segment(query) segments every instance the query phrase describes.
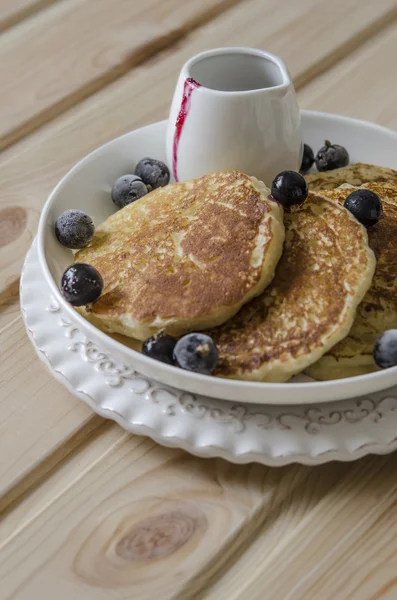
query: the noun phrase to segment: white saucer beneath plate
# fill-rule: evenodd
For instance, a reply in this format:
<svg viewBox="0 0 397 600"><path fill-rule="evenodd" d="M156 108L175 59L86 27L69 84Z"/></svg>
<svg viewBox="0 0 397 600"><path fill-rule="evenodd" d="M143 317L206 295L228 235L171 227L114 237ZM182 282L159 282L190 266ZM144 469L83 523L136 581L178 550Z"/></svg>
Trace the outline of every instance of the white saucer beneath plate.
<svg viewBox="0 0 397 600"><path fill-rule="evenodd" d="M193 454L204 457L222 457L232 462L242 463L257 462L272 466L279 466L294 462L313 465L333 460L351 461L368 454L385 454L397 448L397 386L362 397L337 402L295 406L270 406L218 400L186 392L157 382L115 361L109 353L87 338L54 299L38 262L36 241L27 255L22 275L20 295L23 318L30 338L38 354L54 376L74 394L88 404L95 412L120 424L123 428L136 434L147 435L162 445L181 448Z"/></svg>

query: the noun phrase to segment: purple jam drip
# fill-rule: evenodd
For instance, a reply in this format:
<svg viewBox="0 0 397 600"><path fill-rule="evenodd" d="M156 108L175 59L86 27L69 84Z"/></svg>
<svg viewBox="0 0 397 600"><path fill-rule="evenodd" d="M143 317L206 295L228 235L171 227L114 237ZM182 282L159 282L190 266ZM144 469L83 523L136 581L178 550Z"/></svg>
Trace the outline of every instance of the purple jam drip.
<svg viewBox="0 0 397 600"><path fill-rule="evenodd" d="M178 181L177 168L177 160L178 148L182 130L190 108L191 96L194 89L200 88L200 84L191 78L187 78L184 83L184 87L183 92L181 106L176 121L173 145L173 174L176 182Z"/></svg>

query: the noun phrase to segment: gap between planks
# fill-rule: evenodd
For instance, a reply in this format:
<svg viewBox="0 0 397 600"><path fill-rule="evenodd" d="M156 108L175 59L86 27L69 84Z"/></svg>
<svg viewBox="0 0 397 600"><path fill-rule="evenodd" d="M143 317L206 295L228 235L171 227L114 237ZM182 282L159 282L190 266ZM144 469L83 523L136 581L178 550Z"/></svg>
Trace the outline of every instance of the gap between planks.
<svg viewBox="0 0 397 600"><path fill-rule="evenodd" d="M16 25L24 20L33 16L57 2L62 0L0 0L0 33Z"/></svg>
<svg viewBox="0 0 397 600"><path fill-rule="evenodd" d="M394 546L384 538L395 536L393 521L389 517L389 534L378 532L378 521L385 522L396 503L396 489L394 474L394 455L384 456L369 456L349 464L339 464L340 473L332 471L338 466L335 462L319 467L305 493L295 498L296 502L284 502L272 520L268 520L241 556L234 557L233 567L218 573L212 585L203 588L203 594L196 599L217 600L224 598L235 600L246 598L262 600L264 590L271 590L271 598L287 600L344 600L356 598L374 600L382 595L364 593L363 584L369 575L368 566L372 566L370 587L378 586L381 577L375 577L386 553L394 553ZM371 558L366 551L365 561L360 549L366 546L378 545ZM360 586L361 594L351 595L346 590L351 586ZM360 570L362 578L360 584L357 575Z"/></svg>
<svg viewBox="0 0 397 600"><path fill-rule="evenodd" d="M385 33L388 29L395 26L397 19L397 2L395 7L391 8L389 12L376 19L362 30L358 32L322 60L314 64L312 68L303 73L293 81L297 91L299 91L313 80L337 65L338 63L347 58L348 55L354 53L362 45L383 32Z"/></svg>
<svg viewBox="0 0 397 600"><path fill-rule="evenodd" d="M0 500L0 549L22 530L29 520L35 518L45 510L46 506L56 498L57 494L51 495L51 500L46 503L35 501L41 490L46 488L53 479L57 472L70 471L69 464L77 463L79 472L75 480L70 480L70 484L84 475L87 469L82 467L80 457L86 454L91 457L91 448L98 444L99 440L107 439L116 440L116 446L131 434L120 430L116 431L116 424L112 421L103 419L96 414L86 424L67 440L66 444L53 453L48 457L47 461L36 466L26 477L26 486L22 481L6 493ZM11 513L16 514L21 513L17 527L9 530L5 525L5 533L2 529ZM96 460L89 461L89 468L93 467L97 461L105 457L107 453L115 447L115 443L104 445L103 453L98 453ZM32 514L25 515L25 506L33 504L38 510L33 509ZM59 487L58 492L64 493L64 488ZM57 487L50 484L52 490ZM15 493L17 489L19 493Z"/></svg>
<svg viewBox="0 0 397 600"><path fill-rule="evenodd" d="M55 469L61 468L79 452L86 446L90 444L92 440L102 428L110 427L111 422L106 421L98 415L94 414L72 435L63 441L62 445L54 450L26 474L20 479L15 482L15 484L0 497L0 521L6 518L7 514L16 508L20 503L24 501L40 486L52 475Z"/></svg>
<svg viewBox="0 0 397 600"><path fill-rule="evenodd" d="M218 563L213 573L200 572L195 579L195 591L194 600L218 599L219 587L226 598L230 600L229 595L236 593L237 580L230 585L230 589L225 590L223 579L233 572L238 580L238 575L241 571L239 566L247 572L247 557L252 556L256 561L269 560L269 555L274 555L276 548L268 546L265 553L255 557L257 547L263 550L263 539L268 538L273 540L279 554L285 545L288 546L288 539L279 533L281 528L286 533L301 527L301 523L330 492L337 485L352 471L350 464L335 461L326 465L311 467L300 466L307 471L307 476L296 485L291 485L290 494L286 495L279 504L276 504L272 512L266 510L264 505L258 506L257 515L252 519L253 525L249 535L239 540L238 549L232 547L226 548L222 561ZM181 595L173 600L186 600L189 596L186 588ZM248 598L253 600L253 596L241 595L242 589L239 589L239 599ZM285 474L296 478L299 473L292 471ZM292 519L290 514L292 505L294 509ZM266 600L261 595L259 600ZM252 569L255 570L253 559Z"/></svg>
<svg viewBox="0 0 397 600"><path fill-rule="evenodd" d="M194 14L176 28L142 44L127 54L124 59L107 71L83 85L68 95L36 114L31 118L12 129L0 138L0 151L5 149L46 123L52 120L78 103L93 95L100 90L150 59L152 59L171 46L181 41L196 29L203 26L219 15L229 10L244 0L220 0L204 12L198 12Z"/></svg>
<svg viewBox="0 0 397 600"><path fill-rule="evenodd" d="M0 140L0 148L4 149L36 130L46 123L51 121L71 107L89 97L126 74L132 69L151 59L181 41L188 36L196 29L205 25L219 15L240 3L246 2L246 0L220 0L220 2L211 8L205 13L194 14L190 19L173 31L169 31L155 39L151 40L130 52L121 62L64 97L34 115L5 133ZM397 19L397 4L375 19L328 55L323 57L306 72L302 73L295 81L297 90L315 77L331 67L374 35L380 32L383 27ZM57 0L47 0L48 5Z"/></svg>

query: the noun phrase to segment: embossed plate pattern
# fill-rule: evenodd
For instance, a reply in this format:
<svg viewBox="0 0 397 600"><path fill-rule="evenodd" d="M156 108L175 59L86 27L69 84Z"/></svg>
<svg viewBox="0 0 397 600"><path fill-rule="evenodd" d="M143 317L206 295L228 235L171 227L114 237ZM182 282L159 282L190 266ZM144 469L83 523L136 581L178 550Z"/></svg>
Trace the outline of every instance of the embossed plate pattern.
<svg viewBox="0 0 397 600"><path fill-rule="evenodd" d="M21 308L28 334L39 356L58 380L99 414L112 419L132 433L146 435L163 445L182 448L195 455L206 457L219 456L237 463L259 462L273 467L295 462L313 465L333 460L353 460L370 453L384 454L397 448L397 387L359 398L312 406L268 406L218 400L185 392L159 383L115 361L82 333L53 299L37 261L36 241L27 255L21 279Z"/></svg>

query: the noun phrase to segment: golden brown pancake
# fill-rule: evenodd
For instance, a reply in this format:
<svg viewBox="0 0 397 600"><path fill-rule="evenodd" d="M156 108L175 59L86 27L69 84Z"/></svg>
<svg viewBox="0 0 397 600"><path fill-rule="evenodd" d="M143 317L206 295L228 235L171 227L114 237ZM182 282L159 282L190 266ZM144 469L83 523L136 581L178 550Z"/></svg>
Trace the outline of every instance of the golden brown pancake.
<svg viewBox="0 0 397 600"><path fill-rule="evenodd" d="M397 328L397 183L370 183L362 186L375 192L381 198L383 206L383 212L378 223L374 226L368 229L369 244L375 254L377 262L374 277L371 286L357 310L356 318L348 336L333 348L316 363L306 370L307 374L319 380L326 380L359 375L377 370L372 354L374 344L378 336L388 329ZM342 204L353 189L341 187L336 189L322 191L321 195Z"/></svg>
<svg viewBox="0 0 397 600"><path fill-rule="evenodd" d="M217 325L224 322L236 313L242 305L263 291L273 277L275 268L281 254L284 238L283 211L269 196L270 192L260 181L236 171L225 171L204 176L198 179L159 188L114 214L98 227L91 245L76 254L76 261L92 264L104 278L104 291L101 297L92 307L92 312L82 311L87 318L106 332L117 333L143 340L160 330L176 335Z"/></svg>
<svg viewBox="0 0 397 600"><path fill-rule="evenodd" d="M348 211L334 202L310 192L308 198L303 205L285 215L286 240L284 250L272 282L261 295L242 308L236 316L224 325L208 332L214 338L221 358L215 375L229 378L276 382L283 382L316 361L328 350L347 335L353 323L357 306L370 286L375 267L375 257L369 247L366 230Z"/></svg>
<svg viewBox="0 0 397 600"><path fill-rule="evenodd" d="M324 172L311 174L304 176L307 182L311 191L319 191L325 189L332 189L346 183L356 186L360 186L365 183L372 182L393 182L397 184L397 171L388 168L362 163L355 163L342 168L332 170Z"/></svg>

